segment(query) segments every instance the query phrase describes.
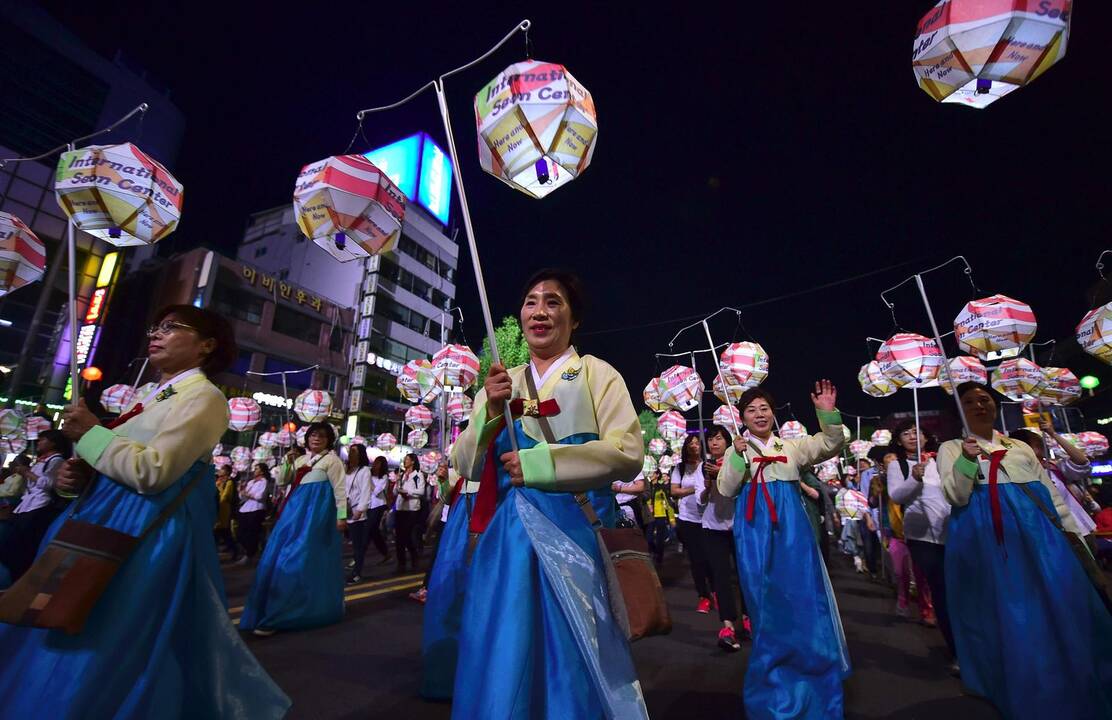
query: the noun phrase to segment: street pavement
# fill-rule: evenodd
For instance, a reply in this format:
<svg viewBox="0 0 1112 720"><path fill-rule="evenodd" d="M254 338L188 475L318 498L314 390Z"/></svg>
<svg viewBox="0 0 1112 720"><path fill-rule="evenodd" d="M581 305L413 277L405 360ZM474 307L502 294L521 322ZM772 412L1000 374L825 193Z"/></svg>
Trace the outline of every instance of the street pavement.
<svg viewBox="0 0 1112 720"><path fill-rule="evenodd" d="M273 678L294 701L289 718L352 720L363 718L449 719L449 704L424 702L418 695L422 606L406 597L421 584L420 574L392 575L393 566L369 566L370 579L347 589L347 613L343 622L334 626L264 638L245 635L246 642ZM834 554L831 561L831 575L843 620L854 671L846 686L846 716L853 719L948 720L993 720L1000 717L986 701L963 694L960 682L948 675L945 647L938 631L894 616L894 593L885 585L856 574L848 558ZM671 635L643 640L633 644L633 653L651 717L658 720L698 717L731 720L745 717L740 692L750 644L737 653L726 653L716 646L717 617L695 613L695 594L685 561L673 551L667 555L661 574L674 624ZM238 621L254 568L224 565L231 615ZM512 592L507 592L506 603L513 602Z"/></svg>

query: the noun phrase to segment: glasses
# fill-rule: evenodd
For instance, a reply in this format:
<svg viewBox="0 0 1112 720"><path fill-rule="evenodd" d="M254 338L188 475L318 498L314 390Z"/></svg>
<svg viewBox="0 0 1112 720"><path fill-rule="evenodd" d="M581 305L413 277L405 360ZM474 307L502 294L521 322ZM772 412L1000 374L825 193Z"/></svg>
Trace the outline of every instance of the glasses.
<svg viewBox="0 0 1112 720"><path fill-rule="evenodd" d="M156 335L167 335L179 329L190 330L197 332L197 329L186 324L174 321L163 321L162 323L152 326L148 329L147 334L150 338Z"/></svg>

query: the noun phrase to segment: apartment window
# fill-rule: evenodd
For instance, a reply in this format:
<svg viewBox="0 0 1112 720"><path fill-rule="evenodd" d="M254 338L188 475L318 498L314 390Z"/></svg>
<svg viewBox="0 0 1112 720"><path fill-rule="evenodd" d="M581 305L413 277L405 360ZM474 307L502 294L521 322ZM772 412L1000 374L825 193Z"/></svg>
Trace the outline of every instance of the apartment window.
<svg viewBox="0 0 1112 720"><path fill-rule="evenodd" d="M342 328L338 325L332 327L329 340L329 347L332 352L340 352L343 350L344 342L344 333Z"/></svg>
<svg viewBox="0 0 1112 720"><path fill-rule="evenodd" d="M235 281L231 277L225 278L223 268L218 278L218 283L214 289L211 308L222 315L257 325L261 323L264 300L228 284Z"/></svg>
<svg viewBox="0 0 1112 720"><path fill-rule="evenodd" d="M316 346L319 342L321 326L320 322L286 307L280 305L275 308L275 313L271 330Z"/></svg>

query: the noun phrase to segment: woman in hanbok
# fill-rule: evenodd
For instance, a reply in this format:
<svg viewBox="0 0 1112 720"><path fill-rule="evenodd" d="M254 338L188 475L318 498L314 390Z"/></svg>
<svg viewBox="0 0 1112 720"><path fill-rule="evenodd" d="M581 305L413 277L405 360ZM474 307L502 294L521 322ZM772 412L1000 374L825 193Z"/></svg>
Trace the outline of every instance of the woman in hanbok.
<svg viewBox="0 0 1112 720"><path fill-rule="evenodd" d="M134 549L97 602L79 635L58 631L0 624L0 719L45 718L281 718L291 702L271 680L235 632L228 615L218 557L212 531L217 512L210 461L212 449L228 426L227 398L206 377L229 367L237 355L233 332L227 321L213 312L182 304L160 310L148 334L150 364L161 372L160 384L109 426L103 426L81 401L64 412L64 431L76 444L77 460L69 460L60 473L58 489L76 493L93 481L81 499L74 500L72 518L137 536L184 491L186 499L161 526ZM66 511L48 530L47 542L72 515Z"/></svg>
<svg viewBox="0 0 1112 720"><path fill-rule="evenodd" d="M471 561L463 614L452 716L456 718L586 720L605 718L635 719L648 717L622 621L610 608L625 608L607 587L604 560L592 523L601 521L595 503L614 509L612 482L636 477L644 464L641 429L623 378L608 364L592 356L580 356L569 343L584 314L578 279L569 273L547 270L534 274L523 291L519 317L531 362L508 370L495 364L477 397L468 429L454 443L453 464L462 476L481 480L471 517L471 530L480 533ZM503 412L508 400L513 416L508 428ZM519 450L512 448L509 433L514 432Z"/></svg>
<svg viewBox="0 0 1112 720"><path fill-rule="evenodd" d="M950 618L964 686L989 699L1008 720L1047 718L1090 720L1112 717L1112 618L1058 526L1078 535L1077 523L1032 449L1023 441L1011 440L993 428L998 406L989 390L978 383L963 383L957 390L970 435L943 443L937 458L943 490L953 509L949 519L945 571Z"/></svg>
<svg viewBox="0 0 1112 720"><path fill-rule="evenodd" d="M737 498L734 528L740 582L752 626L753 644L744 681L743 698L749 720L775 719L841 720L844 716L842 683L851 669L835 598L799 489L800 471L837 455L845 441L840 413L835 409L836 391L828 379L816 383L812 397L822 432L798 439L780 439L774 432L773 397L759 387L745 391L738 406L749 434L737 437L726 454L717 479L721 494Z"/></svg>
<svg viewBox="0 0 1112 720"><path fill-rule="evenodd" d="M344 613L344 579L341 534L346 527L347 506L344 465L333 449L336 439L333 427L324 421L308 425L305 439L307 453L282 466L277 482L291 487L276 510L277 518L257 567L256 574L238 627L267 637L277 631L313 628L340 622Z"/></svg>

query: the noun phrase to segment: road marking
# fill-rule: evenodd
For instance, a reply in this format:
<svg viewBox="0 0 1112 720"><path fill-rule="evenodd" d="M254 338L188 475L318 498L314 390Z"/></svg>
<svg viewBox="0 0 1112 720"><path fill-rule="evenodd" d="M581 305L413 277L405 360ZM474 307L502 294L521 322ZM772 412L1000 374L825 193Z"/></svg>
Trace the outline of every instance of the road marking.
<svg viewBox="0 0 1112 720"><path fill-rule="evenodd" d="M422 579L407 584L393 587L384 588L354 595L345 596L345 603L360 600L393 592L419 588L423 583ZM238 628L241 618L233 617L233 622ZM232 616L236 614L236 610L242 611L242 608L236 608L229 611Z"/></svg>
<svg viewBox="0 0 1112 720"><path fill-rule="evenodd" d="M345 601L362 599L396 591L407 590L422 586L424 573L408 575L346 586L345 591ZM244 606L229 607L228 613L233 616L242 614ZM357 591L371 588L382 588L373 592L354 594L349 594Z"/></svg>

